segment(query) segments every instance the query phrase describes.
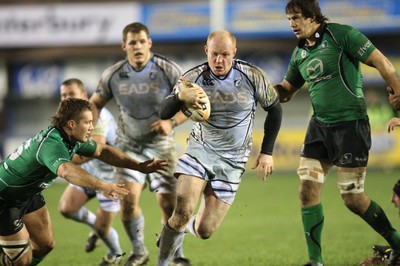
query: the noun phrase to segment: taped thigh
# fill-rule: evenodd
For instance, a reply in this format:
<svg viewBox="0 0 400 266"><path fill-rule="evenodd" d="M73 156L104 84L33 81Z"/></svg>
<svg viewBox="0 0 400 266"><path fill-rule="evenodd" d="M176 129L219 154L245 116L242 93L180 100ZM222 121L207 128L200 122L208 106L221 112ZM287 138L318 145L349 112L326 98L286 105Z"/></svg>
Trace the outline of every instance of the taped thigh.
<svg viewBox="0 0 400 266"><path fill-rule="evenodd" d="M338 179L337 184L338 188L339 188L341 193L343 194L352 193L360 193L364 192L365 174L366 176L366 168L364 167L348 168L338 167L337 172Z"/></svg>
<svg viewBox="0 0 400 266"><path fill-rule="evenodd" d="M2 250L1 254L0 252L1 262L4 263L5 261L5 265L12 265L17 261L26 253L30 250L30 244L28 239L24 239L26 240L12 240L14 241L6 240L0 240L0 247Z"/></svg>
<svg viewBox="0 0 400 266"><path fill-rule="evenodd" d="M297 170L298 175L301 180L307 180L320 183L324 183L326 178L326 176L331 166L330 165L325 163L321 163L319 160L301 157L300 162L299 168Z"/></svg>

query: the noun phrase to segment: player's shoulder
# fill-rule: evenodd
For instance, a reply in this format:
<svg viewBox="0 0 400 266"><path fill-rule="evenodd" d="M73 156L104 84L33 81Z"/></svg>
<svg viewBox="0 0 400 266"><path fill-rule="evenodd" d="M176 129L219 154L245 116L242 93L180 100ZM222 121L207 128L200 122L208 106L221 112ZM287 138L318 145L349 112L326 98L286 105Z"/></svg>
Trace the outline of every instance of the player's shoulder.
<svg viewBox="0 0 400 266"><path fill-rule="evenodd" d="M125 57L125 59L120 60L112 65L105 69L102 76L105 77L110 77L114 74L122 70L127 63L128 65L128 61Z"/></svg>
<svg viewBox="0 0 400 266"><path fill-rule="evenodd" d="M208 63L206 62L199 64L187 70L183 75L186 79L190 81L195 82L199 79L200 76L207 75L210 73L210 69Z"/></svg>
<svg viewBox="0 0 400 266"><path fill-rule="evenodd" d="M55 150L59 152L63 150L68 150L67 146L70 141L64 132L57 128L53 126L50 126L45 129L41 131L31 139L36 143L36 147L38 147L38 154L45 154L50 150Z"/></svg>
<svg viewBox="0 0 400 266"><path fill-rule="evenodd" d="M168 68L173 68L176 70L181 71L181 68L179 64L172 60L160 54L156 53L152 53L152 61L161 68L163 69Z"/></svg>
<svg viewBox="0 0 400 266"><path fill-rule="evenodd" d="M55 127L53 126L48 126L47 128L39 132L34 138L34 140L41 142L42 141L49 141L62 142L63 140L63 136L61 131Z"/></svg>
<svg viewBox="0 0 400 266"><path fill-rule="evenodd" d="M263 76L266 74L264 70L257 66L249 62L239 59L235 59L233 62L232 68L237 71L241 72L245 75L251 79L251 77L258 76Z"/></svg>
<svg viewBox="0 0 400 266"><path fill-rule="evenodd" d="M326 27L326 31L335 38L339 38L344 36L353 31L358 31L357 29L350 25L337 23L327 23Z"/></svg>
<svg viewBox="0 0 400 266"><path fill-rule="evenodd" d="M99 120L100 122L100 120L107 123L111 121L112 122L116 121L115 120L114 116L108 109L104 108L103 107L100 113Z"/></svg>

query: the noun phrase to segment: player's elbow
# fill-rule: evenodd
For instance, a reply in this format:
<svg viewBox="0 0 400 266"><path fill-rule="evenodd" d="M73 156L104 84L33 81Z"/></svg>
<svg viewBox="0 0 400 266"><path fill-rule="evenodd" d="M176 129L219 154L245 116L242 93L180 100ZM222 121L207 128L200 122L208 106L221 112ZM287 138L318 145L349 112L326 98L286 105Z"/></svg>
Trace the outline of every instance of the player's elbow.
<svg viewBox="0 0 400 266"><path fill-rule="evenodd" d="M280 95L279 100L280 103L284 103L290 101L291 100L293 96L289 96L285 95L287 96L281 97Z"/></svg>
<svg viewBox="0 0 400 266"><path fill-rule="evenodd" d="M60 164L57 170L57 175L62 178L67 180L68 176L69 175L71 166L74 165L73 163L69 162L65 162L61 164Z"/></svg>

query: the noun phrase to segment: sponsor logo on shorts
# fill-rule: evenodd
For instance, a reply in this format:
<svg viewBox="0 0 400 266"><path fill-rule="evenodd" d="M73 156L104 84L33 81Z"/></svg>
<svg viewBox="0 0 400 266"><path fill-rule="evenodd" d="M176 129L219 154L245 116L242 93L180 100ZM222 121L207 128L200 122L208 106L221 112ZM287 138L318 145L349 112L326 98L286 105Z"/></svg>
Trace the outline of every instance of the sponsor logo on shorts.
<svg viewBox="0 0 400 266"><path fill-rule="evenodd" d="M348 164L352 163L352 155L351 153L348 153L344 154L340 160L340 164Z"/></svg>
<svg viewBox="0 0 400 266"><path fill-rule="evenodd" d="M14 219L13 224L15 227L20 227L22 223L22 220L20 219L16 220L15 221Z"/></svg>

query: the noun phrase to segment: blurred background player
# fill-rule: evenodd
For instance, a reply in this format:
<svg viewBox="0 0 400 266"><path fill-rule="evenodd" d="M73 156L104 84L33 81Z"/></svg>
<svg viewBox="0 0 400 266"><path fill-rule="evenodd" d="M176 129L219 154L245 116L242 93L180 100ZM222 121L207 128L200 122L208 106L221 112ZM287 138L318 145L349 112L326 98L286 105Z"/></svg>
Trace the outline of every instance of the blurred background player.
<svg viewBox="0 0 400 266"><path fill-rule="evenodd" d="M120 203L106 198L100 193L92 189L80 187L70 183L65 190L59 202L59 211L65 217L86 224L94 230L90 235L85 248L86 252L90 252L96 247L98 238L101 238L108 248L108 252L99 265L103 266L110 265L117 265L122 258L122 250L120 246L118 232L111 226L115 216L120 209ZM104 108L101 112L98 120L91 134L91 138L98 143L106 144L114 146L115 144L117 124L111 112ZM99 160L75 155L72 162L81 165L81 167L96 177L106 182L115 182L115 168ZM89 99L83 83L78 79L73 78L64 81L60 87L60 91L61 101L70 98ZM96 215L83 205L94 197L97 197L100 205Z"/></svg>
<svg viewBox="0 0 400 266"><path fill-rule="evenodd" d="M122 221L127 234L131 241L133 250L125 265L128 266L145 265L149 259L149 254L144 241L144 226L145 222L142 210L139 203L142 190L147 179L150 191L155 192L157 200L162 212L162 224L166 223L173 211L176 199L175 192L176 180L173 173L176 162L176 155L173 128L188 119L180 112L171 119L161 120L159 116L159 108L163 99L170 94L181 75L181 69L177 64L157 54L151 52L152 43L148 28L142 24L137 22L128 25L123 29L122 42L122 49L126 54L126 58L110 67L103 72L97 89L90 99L97 109L97 113L114 97L119 109L118 135L115 145L131 157L139 160L155 158L168 160L170 167L165 175L155 174L145 175L139 172L121 168L117 169L117 179L125 184L130 193L121 203ZM183 265L191 265L184 257L181 246L176 252L173 263ZM95 120L98 115L95 110Z"/></svg>
<svg viewBox="0 0 400 266"><path fill-rule="evenodd" d="M264 136L260 153L253 168L258 168L258 176L265 180L273 171L274 167L272 154L275 141L281 125L282 112L278 97L266 74L262 69L243 61L233 58L236 54L236 37L228 31L216 31L209 34L205 48L207 62L193 68L184 74L184 79L199 85L204 91L197 88L189 87L167 97L161 107L161 117L167 119L174 116L184 103L197 109L201 107L202 98L208 95L211 105L211 115L207 121L195 123L190 134L188 145L183 156L179 159L175 173L178 177L177 192L177 204L173 214L164 227L159 240L159 253L158 266L167 266L175 251L182 243L185 229L196 237L203 239L209 239L223 221L230 208L240 184L251 149L253 128L257 103L268 113L264 125ZM202 194L204 196L196 216L192 216Z"/></svg>
<svg viewBox="0 0 400 266"><path fill-rule="evenodd" d="M361 218L386 239L393 249L391 265L400 265L400 234L393 228L381 207L376 202L369 199L364 192L364 184L371 140L371 132L363 92L360 62L376 68L382 77L396 92L400 92L400 83L392 64L361 32L351 26L334 23L327 23L328 19L323 15L317 1L292 0L287 3L285 10L291 29L299 40L297 47L293 51L284 80L275 86L282 102L288 102L307 81L313 109L313 115L310 121L301 153L300 165L297 171L300 178L300 189L301 213L309 260L305 265L323 265L321 238L324 222L324 215L320 196L325 179L331 166L337 166L337 184L346 207Z"/></svg>
<svg viewBox="0 0 400 266"><path fill-rule="evenodd" d="M165 171L168 164L165 160L138 162L112 146L97 143L89 138L91 132L94 128L92 123L93 119L92 106L88 101L80 99L66 99L60 103L50 125L22 144L4 160L0 164L0 261L3 266L38 265L53 248L55 244L51 220L42 191L51 185L57 177L63 178L69 182L79 186L91 188L99 191L109 199L117 201L129 193L121 184L113 184L102 181L70 161L74 154L96 158L115 166L138 170L145 173Z"/></svg>

